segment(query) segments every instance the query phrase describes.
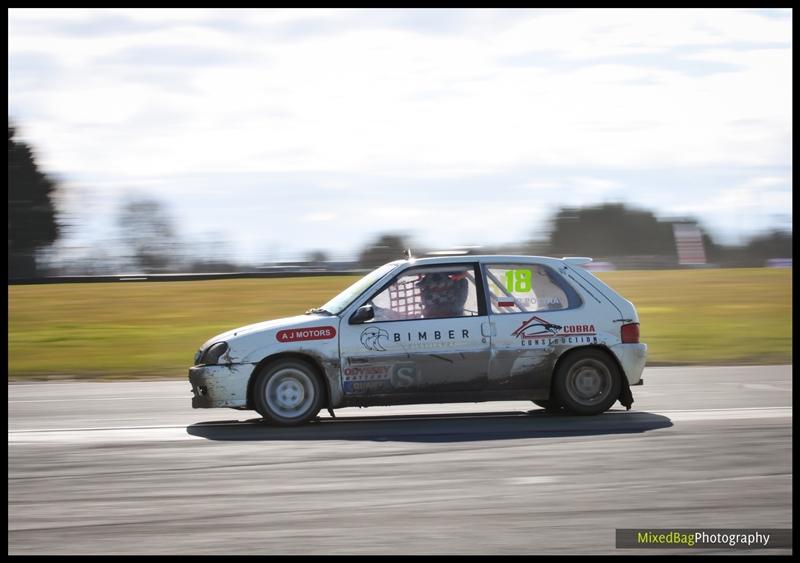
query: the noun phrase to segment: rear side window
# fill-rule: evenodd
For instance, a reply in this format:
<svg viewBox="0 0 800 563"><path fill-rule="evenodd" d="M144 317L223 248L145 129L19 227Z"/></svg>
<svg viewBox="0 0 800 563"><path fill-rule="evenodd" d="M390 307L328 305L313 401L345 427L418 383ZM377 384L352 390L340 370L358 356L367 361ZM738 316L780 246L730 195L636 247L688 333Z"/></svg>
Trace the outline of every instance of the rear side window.
<svg viewBox="0 0 800 563"><path fill-rule="evenodd" d="M499 264L497 265L488 265L486 269L491 309L493 314L502 314L567 309L577 308L582 304L580 298L572 287L554 270L541 264Z"/></svg>

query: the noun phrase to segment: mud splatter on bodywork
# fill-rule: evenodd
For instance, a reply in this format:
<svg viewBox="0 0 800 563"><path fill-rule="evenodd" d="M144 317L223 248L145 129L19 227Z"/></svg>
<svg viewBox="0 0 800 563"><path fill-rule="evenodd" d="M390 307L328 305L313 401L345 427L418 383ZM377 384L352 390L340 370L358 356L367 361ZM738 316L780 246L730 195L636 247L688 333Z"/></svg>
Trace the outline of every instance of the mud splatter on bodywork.
<svg viewBox="0 0 800 563"><path fill-rule="evenodd" d="M485 388L487 377L487 358L485 353L479 352L472 353L459 351L451 354L444 353L430 354L387 354L378 358L370 357L351 357L342 368L342 387L347 405L362 405L366 396L381 402L405 396L444 393L452 393L451 400L459 400L457 393L462 392L466 394L479 391Z"/></svg>
<svg viewBox="0 0 800 563"><path fill-rule="evenodd" d="M328 408L338 408L343 406L343 397L342 388L340 380L341 368L341 363L338 354L328 353L322 353L318 350L307 348L298 348L295 353L306 356L313 360L316 365L322 368L324 378L324 382L327 387L328 395Z"/></svg>
<svg viewBox="0 0 800 563"><path fill-rule="evenodd" d="M254 367L254 364L228 364L224 365L212 365L191 367L189 371L189 378L193 391L192 408L241 407L246 406L246 397L247 381Z"/></svg>
<svg viewBox="0 0 800 563"><path fill-rule="evenodd" d="M558 358L568 347L560 346L549 346L540 348L523 351L512 349L498 351L493 357L490 366L487 390L501 390L524 389L536 391L539 396L544 390L548 395L553 369Z"/></svg>

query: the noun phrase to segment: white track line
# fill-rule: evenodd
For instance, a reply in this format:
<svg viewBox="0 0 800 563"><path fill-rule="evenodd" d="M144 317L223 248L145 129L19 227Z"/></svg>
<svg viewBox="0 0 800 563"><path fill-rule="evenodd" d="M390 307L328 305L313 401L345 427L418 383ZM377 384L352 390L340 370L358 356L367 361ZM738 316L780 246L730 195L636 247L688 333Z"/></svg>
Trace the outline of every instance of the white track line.
<svg viewBox="0 0 800 563"><path fill-rule="evenodd" d="M132 402L148 400L182 399L191 400L191 391L185 395L179 396L164 396L142 397L135 396L119 397L100 397L94 398L88 397L75 397L56 399L39 399L9 400L8 404L21 403L44 403L55 402L98 401L123 400Z"/></svg>
<svg viewBox="0 0 800 563"><path fill-rule="evenodd" d="M17 430L8 432L8 444L38 443L129 442L147 442L197 440L206 440L206 438L189 434L186 425L168 425L146 426L136 426ZM645 417L662 416L674 423L717 420L728 420L792 418L792 407L765 407L759 408L688 410L652 412L618 412L602 415L602 422L608 422L613 416L614 422L629 424L633 429ZM580 426L574 426L576 419L562 419L566 424L558 425L559 418L547 418L548 423L555 422L557 427L553 427L549 424L542 430L585 430L590 427L591 418L579 418ZM224 426L257 427L257 423L227 422L194 425L194 428L210 428ZM530 421L533 426L544 419Z"/></svg>

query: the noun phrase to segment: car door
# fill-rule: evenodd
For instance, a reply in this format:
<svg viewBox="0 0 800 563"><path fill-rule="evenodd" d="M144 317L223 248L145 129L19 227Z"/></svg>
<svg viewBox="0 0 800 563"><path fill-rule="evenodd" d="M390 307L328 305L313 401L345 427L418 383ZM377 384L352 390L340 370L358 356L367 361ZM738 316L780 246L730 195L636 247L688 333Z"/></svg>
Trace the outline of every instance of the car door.
<svg viewBox="0 0 800 563"><path fill-rule="evenodd" d="M374 316L363 322L355 322L352 315L341 322L340 339L343 393L349 398L360 397L365 403L420 402L454 399L460 394L480 391L486 385L490 346L483 288L476 263L466 263L409 267L357 304L371 306Z"/></svg>
<svg viewBox="0 0 800 563"><path fill-rule="evenodd" d="M555 269L542 263L523 262L517 263L486 262L482 267L487 291L489 320L492 324L492 357L489 369L487 391L506 391L526 396L548 396L551 376L557 358L568 347L597 343L597 332L578 293Z"/></svg>

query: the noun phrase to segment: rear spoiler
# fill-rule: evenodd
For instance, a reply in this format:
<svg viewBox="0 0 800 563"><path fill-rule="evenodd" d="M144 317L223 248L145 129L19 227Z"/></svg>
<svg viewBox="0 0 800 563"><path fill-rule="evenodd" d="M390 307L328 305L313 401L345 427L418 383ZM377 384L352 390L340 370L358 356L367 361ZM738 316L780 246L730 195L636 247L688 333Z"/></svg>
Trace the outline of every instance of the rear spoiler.
<svg viewBox="0 0 800 563"><path fill-rule="evenodd" d="M562 260L571 266L582 266L592 262L592 258L586 257L563 257Z"/></svg>

